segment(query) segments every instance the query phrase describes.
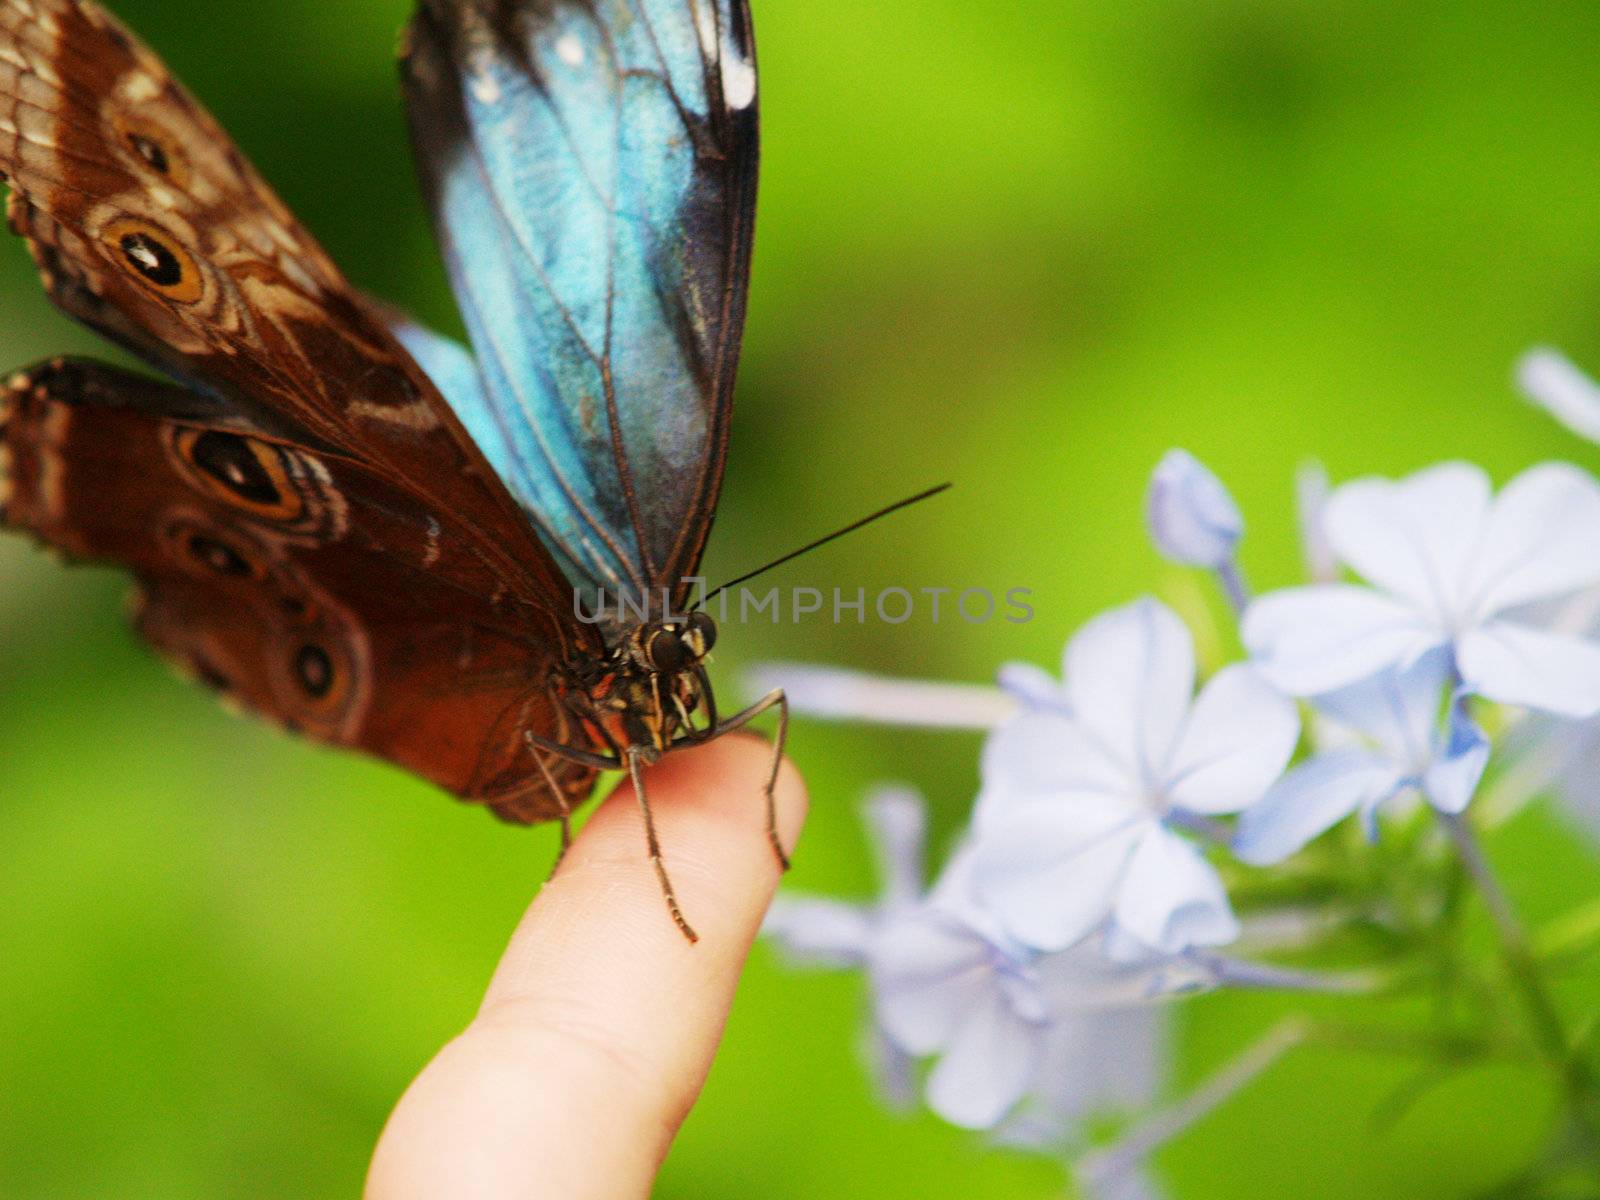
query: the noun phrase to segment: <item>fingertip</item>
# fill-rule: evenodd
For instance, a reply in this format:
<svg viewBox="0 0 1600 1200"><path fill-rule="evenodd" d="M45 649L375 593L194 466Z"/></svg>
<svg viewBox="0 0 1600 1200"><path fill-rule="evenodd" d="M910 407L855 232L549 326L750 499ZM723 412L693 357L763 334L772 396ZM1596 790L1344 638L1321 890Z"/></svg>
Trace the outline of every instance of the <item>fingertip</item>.
<svg viewBox="0 0 1600 1200"><path fill-rule="evenodd" d="M759 924L783 871L768 832L766 792L775 752L771 742L740 732L692 749L672 753L642 772L648 806L656 830L663 866L685 914L702 935L738 936ZM596 809L528 916L549 918L595 892L636 897L641 901L625 912L619 905L608 913L609 928L654 937L664 925L673 932L672 947L686 941L672 923L649 852L644 812L631 780L624 779ZM785 854L793 854L808 811L808 797L798 770L785 758L779 768L772 801L779 841Z"/></svg>
<svg viewBox="0 0 1600 1200"><path fill-rule="evenodd" d="M700 942L691 946L671 921L647 852L642 809L627 781L600 806L514 934L476 1019L418 1079L392 1119L374 1163L371 1196L432 1195L426 1148L446 1139L472 1145L473 1188L456 1194L480 1196L521 1195L517 1183L536 1171L549 1196L642 1195L702 1084L728 1013L739 973L783 872L768 837L765 794L774 748L754 736L736 735L669 756L643 775L667 870ZM792 850L806 816L806 792L797 770L784 762L773 793L782 845ZM608 1185L596 1190L595 1163L608 1163Z"/></svg>
<svg viewBox="0 0 1600 1200"><path fill-rule="evenodd" d="M671 878L685 875L682 887L704 889L719 908L766 908L760 889L767 882L775 890L777 878L766 879L766 871L746 871L752 866L781 868L768 835L766 792L776 753L773 743L754 734L739 731L693 749L670 754L644 772L645 788ZM646 858L643 816L631 781L625 780L596 810L583 834L594 862L608 862L613 849L625 858ZM783 853L792 855L808 811L808 796L798 770L787 757L779 761L772 808ZM575 867L585 859L570 855L569 862Z"/></svg>
<svg viewBox="0 0 1600 1200"><path fill-rule="evenodd" d="M668 756L641 774L665 873L686 923L699 935L693 945L675 923L650 853L643 808L631 781L625 781L601 804L569 851L560 870L540 893L514 937L486 997L485 1008L507 1001L542 1003L553 995L582 1010L584 1022L614 1030L619 1042L651 1055L668 1046L679 1061L708 1065L742 966L783 873L768 834L766 786L772 772L774 748L757 737L738 734ZM779 768L773 806L781 844L792 850L806 816L807 796L798 772L786 762Z"/></svg>
<svg viewBox="0 0 1600 1200"><path fill-rule="evenodd" d="M643 811L631 781L625 781L598 808L516 932L486 997L482 1018L496 1021L502 1036L516 1037L519 1024L536 1039L555 1027L582 1031L584 1043L606 1045L595 1066L608 1089L629 1088L648 1122L675 1129L704 1079L733 999L739 974L783 873L768 834L766 791L775 752L773 745L753 735L737 734L670 755L642 773L666 873L685 919L699 935L692 945L674 923L648 852ZM809 806L799 771L784 761L774 789L774 811L781 844L792 853ZM617 1077L617 1063L632 1064Z"/></svg>

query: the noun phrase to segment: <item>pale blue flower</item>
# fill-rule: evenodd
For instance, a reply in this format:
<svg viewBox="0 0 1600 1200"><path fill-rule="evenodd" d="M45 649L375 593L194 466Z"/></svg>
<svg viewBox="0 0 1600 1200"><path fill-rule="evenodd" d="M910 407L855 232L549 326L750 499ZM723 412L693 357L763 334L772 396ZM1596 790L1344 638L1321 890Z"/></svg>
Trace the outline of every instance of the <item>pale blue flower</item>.
<svg viewBox="0 0 1600 1200"><path fill-rule="evenodd" d="M1138 1163L1111 1173L1097 1174L1091 1177L1080 1177L1078 1181L1086 1200L1166 1200L1170 1193L1154 1177L1148 1164Z"/></svg>
<svg viewBox="0 0 1600 1200"><path fill-rule="evenodd" d="M929 1107L954 1124L993 1130L998 1141L1040 1149L1069 1145L1079 1139L1083 1120L1099 1112L1151 1102L1158 1093L1166 1070L1158 999L1217 987L1223 968L1203 959L1145 953L1138 961L1118 962L1106 954L1102 938L1087 939L1059 953L1036 953L1007 936L981 902L974 887L976 860L969 842L954 854L920 912L886 933L872 969L879 1019L894 1040L916 1055L940 1055L926 1087Z"/></svg>
<svg viewBox="0 0 1600 1200"><path fill-rule="evenodd" d="M1296 475L1296 507L1304 556L1309 578L1318 583L1336 582L1340 573L1339 559L1328 538L1326 516L1332 490L1325 467L1320 462L1310 461L1301 466Z"/></svg>
<svg viewBox="0 0 1600 1200"><path fill-rule="evenodd" d="M1269 790L1261 802L1243 814L1234 844L1235 854L1245 861L1262 866L1281 861L1345 818L1359 813L1374 832L1377 811L1382 805L1420 795L1442 813L1463 812L1480 782L1489 757L1489 743L1467 714L1463 702L1449 695L1453 680L1447 653L1436 649L1405 671L1392 670L1313 701L1318 713L1343 735L1343 741L1290 771Z"/></svg>
<svg viewBox="0 0 1600 1200"><path fill-rule="evenodd" d="M889 786L873 790L861 808L877 866L881 890L876 902L856 903L784 893L775 899L762 931L797 965L846 968L866 966L876 929L900 910L916 907L923 897L927 809L921 796L908 788Z"/></svg>
<svg viewBox="0 0 1600 1200"><path fill-rule="evenodd" d="M999 689L987 686L888 677L847 669L781 661L758 664L744 675L743 690L752 703L779 688L787 693L791 712L822 720L859 721L910 728L989 730L1015 714L1017 707L1014 699Z"/></svg>
<svg viewBox="0 0 1600 1200"><path fill-rule="evenodd" d="M1245 530L1242 515L1228 490L1212 472L1186 450L1174 449L1163 458L1151 478L1146 504L1147 523L1153 541L1164 556L1179 564L1216 569L1230 561Z"/></svg>
<svg viewBox="0 0 1600 1200"><path fill-rule="evenodd" d="M1245 615L1243 637L1263 675L1287 693L1308 696L1337 690L1390 668L1406 669L1431 651L1445 649L1468 691L1497 701L1576 717L1600 712L1600 643L1537 627L1527 609L1536 602L1566 596L1600 581L1600 483L1568 464L1547 464L1525 471L1494 497L1487 475L1476 466L1454 463L1431 468L1400 482L1370 479L1340 487L1327 506L1327 536L1341 559L1375 586L1328 584L1279 591L1256 600Z"/></svg>
<svg viewBox="0 0 1600 1200"><path fill-rule="evenodd" d="M1540 347L1527 353L1517 366L1518 383L1527 396L1572 431L1593 442L1600 443L1600 386L1557 350Z"/></svg>
<svg viewBox="0 0 1600 1200"><path fill-rule="evenodd" d="M973 1129L991 1129L1017 1104L1034 1080L1051 1018L1032 952L997 937L950 904L934 900L967 889L950 881L962 868L955 864L931 895L923 895L923 862L926 810L919 796L898 789L875 792L865 808L885 887L877 902L863 905L784 894L777 899L763 931L793 959L808 965L864 968L873 992L873 1019L868 1051L884 1091L893 1101L906 1101L914 1090L913 1060L937 1056L939 1061L928 1074L925 1089L928 1106L951 1123Z"/></svg>
<svg viewBox="0 0 1600 1200"><path fill-rule="evenodd" d="M1158 1099L1170 1070L1165 1006L1152 1001L1111 1006L1090 1006L1056 1012L1043 1041L1033 1083L1013 1110L992 1133L999 1144L1040 1151L1059 1151L1082 1143L1085 1122L1106 1114L1136 1111ZM1092 965L1093 945L1087 942L1059 956L1061 969Z"/></svg>
<svg viewBox="0 0 1600 1200"><path fill-rule="evenodd" d="M763 926L763 933L795 965L839 969L871 969L874 952L886 930L896 919L920 908L923 899L927 814L923 797L908 788L886 787L876 789L861 807L882 888L876 901L855 903L783 892L775 899ZM896 1107L908 1106L915 1094L911 1057L886 1036L880 1023L875 1022L868 1031L864 1051L881 1092Z"/></svg>
<svg viewBox="0 0 1600 1200"><path fill-rule="evenodd" d="M1041 951L1061 950L1087 937L1109 919L1117 930L1164 954L1231 942L1239 931L1219 876L1198 848L1179 831L1249 808L1282 773L1295 748L1300 724L1294 706L1247 667L1230 667L1217 674L1196 698L1194 650L1190 633L1172 610L1149 598L1092 620L1069 644L1057 706L1032 706L994 733L984 750L983 789L974 815L974 894L1005 935Z"/></svg>
<svg viewBox="0 0 1600 1200"><path fill-rule="evenodd" d="M1050 1013L1034 954L1015 944L997 941L939 908L925 906L898 914L882 928L869 961L876 1019L891 1043L912 1057L939 1059L928 1075L925 1094L928 1106L952 1124L971 1129L991 1129L1019 1102L1033 1083L1050 1024Z"/></svg>
<svg viewBox="0 0 1600 1200"><path fill-rule="evenodd" d="M1551 735L1543 748L1550 757L1546 785L1556 796L1568 813L1592 837L1600 839L1600 718L1585 722L1569 723L1564 730L1548 731Z"/></svg>
<svg viewBox="0 0 1600 1200"><path fill-rule="evenodd" d="M1503 756L1510 765L1496 783L1491 802L1501 813L1521 807L1535 797L1551 792L1585 832L1600 839L1600 793L1595 784L1600 778L1600 716L1578 721L1531 713L1513 721L1504 740ZM1600 638L1600 587L1572 598L1553 613L1551 628Z"/></svg>
<svg viewBox="0 0 1600 1200"><path fill-rule="evenodd" d="M1160 1021L1153 997L1212 985L1212 968L1206 964L1144 962L1134 966L1113 965L1088 944L1064 955L1040 956L1007 939L970 902L970 855L958 853L926 896L921 885L926 812L919 796L902 789L880 789L864 807L885 883L880 899L865 905L781 894L763 930L790 959L807 965L866 970L874 998L868 1053L888 1098L902 1103L915 1093L914 1060L938 1057L925 1083L928 1106L955 1125L993 1130L1010 1144L1044 1146L1073 1140L1084 1117L1106 1108L1152 1100L1161 1084Z"/></svg>
<svg viewBox="0 0 1600 1200"><path fill-rule="evenodd" d="M1517 750L1523 752L1525 770L1515 783L1523 796L1548 787L1589 833L1600 834L1600 794L1596 790L1596 780L1600 778L1600 716L1581 723L1538 717L1516 733ZM1517 380L1527 396L1574 433L1600 445L1600 384L1556 350L1538 347L1526 354L1517 367ZM1600 637L1600 589L1587 596L1575 599L1556 624Z"/></svg>

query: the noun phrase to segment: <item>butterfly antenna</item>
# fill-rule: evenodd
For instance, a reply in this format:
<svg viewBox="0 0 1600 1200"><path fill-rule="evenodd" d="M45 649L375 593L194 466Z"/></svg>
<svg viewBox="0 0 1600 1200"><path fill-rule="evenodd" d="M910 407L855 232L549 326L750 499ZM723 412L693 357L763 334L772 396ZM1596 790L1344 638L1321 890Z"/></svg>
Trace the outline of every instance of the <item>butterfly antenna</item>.
<svg viewBox="0 0 1600 1200"><path fill-rule="evenodd" d="M951 489L954 484L944 483L890 505L766 564L759 568L720 585L701 598L694 608L700 609L721 593L753 579L900 511L930 499Z"/></svg>

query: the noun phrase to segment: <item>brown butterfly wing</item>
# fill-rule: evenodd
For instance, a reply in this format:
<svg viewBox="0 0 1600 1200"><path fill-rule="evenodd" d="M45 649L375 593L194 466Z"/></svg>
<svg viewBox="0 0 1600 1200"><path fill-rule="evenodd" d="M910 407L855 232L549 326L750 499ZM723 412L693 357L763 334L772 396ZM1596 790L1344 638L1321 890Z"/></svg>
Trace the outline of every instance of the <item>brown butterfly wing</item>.
<svg viewBox="0 0 1600 1200"><path fill-rule="evenodd" d="M399 763L465 798L486 802L510 820L554 819L589 794L594 772L551 758L538 763L521 735L527 730L581 746L587 740L562 718L546 648L527 636L533 613L462 547L471 541L455 522L432 515L383 477L353 463L262 436L245 421L211 421L209 401L180 388L90 363L65 360L16 374L0 392L0 496L7 521L76 559L113 562L133 569L139 581L136 624L167 658L238 704L323 742L359 749Z"/></svg>
<svg viewBox="0 0 1600 1200"><path fill-rule="evenodd" d="M262 429L365 464L403 487L428 509L457 513L482 556L511 587L546 610L536 621L559 657L578 647L599 650L597 636L570 617L570 589L503 485L435 387L247 162L217 124L130 33L89 0L0 0L0 176L14 189L8 209L14 229L28 239L52 297L63 309L218 400L218 412L242 414Z"/></svg>
<svg viewBox="0 0 1600 1200"><path fill-rule="evenodd" d="M601 649L596 633L571 617L570 589L499 480L434 386L208 116L126 30L88 0L0 0L0 178L11 184L9 218L30 245L52 298L65 310L191 386L179 388L80 363L24 373L6 394L12 416L1 440L11 470L9 519L73 556L128 565L141 580L140 629L169 657L254 710L321 740L371 751L519 821L557 817L592 785L591 772L530 757L524 731L587 746L552 701L552 664Z"/></svg>

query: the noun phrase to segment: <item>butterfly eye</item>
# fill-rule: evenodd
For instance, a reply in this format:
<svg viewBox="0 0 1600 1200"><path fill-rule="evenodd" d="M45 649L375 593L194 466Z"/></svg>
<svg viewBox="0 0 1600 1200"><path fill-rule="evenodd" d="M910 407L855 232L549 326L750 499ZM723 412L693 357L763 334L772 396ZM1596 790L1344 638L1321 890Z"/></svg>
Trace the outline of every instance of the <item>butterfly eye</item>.
<svg viewBox="0 0 1600 1200"><path fill-rule="evenodd" d="M177 456L197 483L208 493L254 515L278 522L293 522L303 513L304 499L291 480L282 452L271 444L221 431L184 428L178 430L173 443Z"/></svg>
<svg viewBox="0 0 1600 1200"><path fill-rule="evenodd" d="M697 611L689 615L688 624L689 631L698 637L702 654L708 654L713 650L717 642L718 630L714 620L707 612Z"/></svg>
<svg viewBox="0 0 1600 1200"><path fill-rule="evenodd" d="M648 656L651 666L659 672L670 673L682 670L689 662L692 656L689 648L677 633L662 629L652 635L648 644Z"/></svg>
<svg viewBox="0 0 1600 1200"><path fill-rule="evenodd" d="M197 302L205 292L203 277L192 256L169 235L155 226L143 221L125 219L112 223L105 231L104 236L116 261L145 287L179 303L190 304Z"/></svg>

